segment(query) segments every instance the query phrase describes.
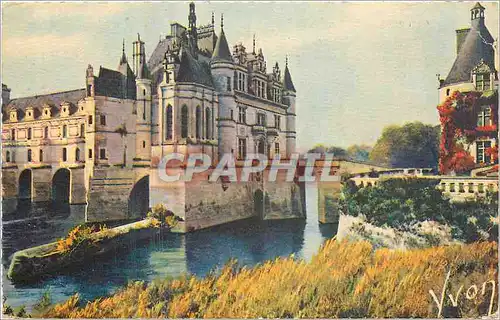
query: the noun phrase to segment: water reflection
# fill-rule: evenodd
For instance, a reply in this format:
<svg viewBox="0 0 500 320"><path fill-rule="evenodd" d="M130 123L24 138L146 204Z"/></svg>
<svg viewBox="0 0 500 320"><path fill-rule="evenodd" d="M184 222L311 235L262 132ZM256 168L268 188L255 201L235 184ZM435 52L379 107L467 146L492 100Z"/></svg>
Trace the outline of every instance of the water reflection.
<svg viewBox="0 0 500 320"><path fill-rule="evenodd" d="M325 239L334 236L337 225L319 225L315 206L317 199L314 191L308 193L308 219L268 221L261 221L257 219L249 219L202 230L184 235L167 233L158 235L148 241L138 242L132 241L126 244L127 250L116 251L105 258L90 261L85 265L74 268L56 276L28 285L13 284L5 278L10 255L17 250L52 241L65 235L76 222L67 217L54 219L55 212L48 212L45 218L33 218L7 222L3 226L3 246L4 254L2 263L4 270L4 292L7 297L7 303L12 306L26 305L28 310L35 304L44 292L48 290L54 302L62 301L78 291L83 300L88 300L105 295L110 294L130 281L137 280L149 281L154 279L180 275L186 273L202 276L213 270L218 270L231 258L236 258L240 265L252 266L267 260L291 255L308 260L315 254Z"/></svg>

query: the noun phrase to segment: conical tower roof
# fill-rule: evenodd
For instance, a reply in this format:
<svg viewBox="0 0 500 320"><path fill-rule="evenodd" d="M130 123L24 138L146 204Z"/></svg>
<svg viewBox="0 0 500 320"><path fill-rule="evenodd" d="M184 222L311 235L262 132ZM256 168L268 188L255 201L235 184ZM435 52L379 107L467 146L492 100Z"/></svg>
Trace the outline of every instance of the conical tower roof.
<svg viewBox="0 0 500 320"><path fill-rule="evenodd" d="M212 57L213 60L231 61L233 61L226 37L222 26L221 28L221 32L216 43L214 51Z"/></svg>
<svg viewBox="0 0 500 320"><path fill-rule="evenodd" d="M457 83L470 81L471 77L471 72L482 60L493 70L495 70L494 63L494 53L493 44L494 40L484 23L484 17L472 19L471 28L464 40L457 55L456 59L444 83L444 86Z"/></svg>
<svg viewBox="0 0 500 320"><path fill-rule="evenodd" d="M283 82L284 89L289 91L296 92L289 70L288 65L288 63L285 68Z"/></svg>

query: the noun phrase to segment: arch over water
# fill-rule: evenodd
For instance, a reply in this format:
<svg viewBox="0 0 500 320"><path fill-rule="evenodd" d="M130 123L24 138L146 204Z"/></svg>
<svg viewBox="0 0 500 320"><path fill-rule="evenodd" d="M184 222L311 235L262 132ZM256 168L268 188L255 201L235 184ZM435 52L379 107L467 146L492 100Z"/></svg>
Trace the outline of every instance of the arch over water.
<svg viewBox="0 0 500 320"><path fill-rule="evenodd" d="M128 200L128 217L134 217L145 216L149 209L149 175L147 175L142 178L136 182L131 191Z"/></svg>
<svg viewBox="0 0 500 320"><path fill-rule="evenodd" d="M18 196L19 200L30 200L31 202L32 196L32 171L29 169L25 169L27 170L22 171L19 177L18 192Z"/></svg>
<svg viewBox="0 0 500 320"><path fill-rule="evenodd" d="M255 191L254 196L254 212L255 216L262 218L264 217L264 195L262 191L262 190L259 189Z"/></svg>
<svg viewBox="0 0 500 320"><path fill-rule="evenodd" d="M59 204L69 204L70 196L70 185L71 175L70 170L64 168L60 168L62 169L57 170L52 179L52 188L51 197L53 202Z"/></svg>

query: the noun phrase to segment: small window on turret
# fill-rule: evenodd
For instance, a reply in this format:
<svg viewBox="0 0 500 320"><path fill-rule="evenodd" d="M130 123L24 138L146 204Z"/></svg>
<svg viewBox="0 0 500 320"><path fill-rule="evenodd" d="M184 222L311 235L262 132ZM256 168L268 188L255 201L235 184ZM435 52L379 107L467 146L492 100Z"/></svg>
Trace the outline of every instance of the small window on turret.
<svg viewBox="0 0 500 320"><path fill-rule="evenodd" d="M231 77L227 77L227 91L231 91Z"/></svg>

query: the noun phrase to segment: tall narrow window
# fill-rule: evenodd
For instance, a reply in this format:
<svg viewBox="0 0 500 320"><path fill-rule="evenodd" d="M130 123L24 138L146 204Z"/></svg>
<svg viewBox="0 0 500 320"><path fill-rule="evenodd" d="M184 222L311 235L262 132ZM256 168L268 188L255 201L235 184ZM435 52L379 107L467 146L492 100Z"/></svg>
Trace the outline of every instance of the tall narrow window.
<svg viewBox="0 0 500 320"><path fill-rule="evenodd" d="M62 137L65 138L67 137L67 126L65 125L63 125L62 130Z"/></svg>
<svg viewBox="0 0 500 320"><path fill-rule="evenodd" d="M33 150L29 149L27 151L27 161L30 162L32 161L32 151Z"/></svg>
<svg viewBox="0 0 500 320"><path fill-rule="evenodd" d="M11 129L11 140L15 140L15 129Z"/></svg>
<svg viewBox="0 0 500 320"><path fill-rule="evenodd" d="M168 105L166 109L166 139L171 140L173 135L172 130L173 129L172 122L173 117L172 116L172 106Z"/></svg>
<svg viewBox="0 0 500 320"><path fill-rule="evenodd" d="M188 136L188 126L189 122L188 107L185 105L183 105L181 111L181 138L187 138Z"/></svg>
<svg viewBox="0 0 500 320"><path fill-rule="evenodd" d="M213 139L212 132L212 123L211 112L209 108L207 107L205 111L205 122L206 138L209 139Z"/></svg>
<svg viewBox="0 0 500 320"><path fill-rule="evenodd" d="M82 124L80 126L80 137L84 138L85 136L85 126L86 125Z"/></svg>
<svg viewBox="0 0 500 320"><path fill-rule="evenodd" d="M106 125L106 116L104 115L100 115L100 124L102 125Z"/></svg>
<svg viewBox="0 0 500 320"><path fill-rule="evenodd" d="M202 118L202 114L200 106L197 106L196 111L196 137L197 139L201 138L202 132L202 122L203 124Z"/></svg>
<svg viewBox="0 0 500 320"><path fill-rule="evenodd" d="M241 123L245 124L246 122L246 108L242 107L239 107L239 123Z"/></svg>
<svg viewBox="0 0 500 320"><path fill-rule="evenodd" d="M144 100L143 103L143 111L142 116L143 120L146 120L146 100Z"/></svg>
<svg viewBox="0 0 500 320"><path fill-rule="evenodd" d="M231 91L231 77L227 77L227 91Z"/></svg>
<svg viewBox="0 0 500 320"><path fill-rule="evenodd" d="M67 161L67 150L66 148L62 148L62 161Z"/></svg>
<svg viewBox="0 0 500 320"><path fill-rule="evenodd" d="M485 151L491 147L491 141L477 141L476 144L476 162L479 163L490 163L491 159L490 155Z"/></svg>
<svg viewBox="0 0 500 320"><path fill-rule="evenodd" d="M106 159L106 149L102 148L100 150L99 158L102 159Z"/></svg>
<svg viewBox="0 0 500 320"><path fill-rule="evenodd" d="M32 129L30 128L28 128L27 133L27 139L30 140L32 139Z"/></svg>
<svg viewBox="0 0 500 320"><path fill-rule="evenodd" d="M275 144L275 148L274 152L275 150L275 155L279 155L280 153L280 146L279 142L276 142Z"/></svg>
<svg viewBox="0 0 500 320"><path fill-rule="evenodd" d="M280 116L278 115L273 116L275 117L275 127L276 129L280 129Z"/></svg>
<svg viewBox="0 0 500 320"><path fill-rule="evenodd" d="M11 162L11 160L10 151L6 151L6 162Z"/></svg>
<svg viewBox="0 0 500 320"><path fill-rule="evenodd" d="M43 151L41 148L39 151L39 161L41 162L45 161L43 159Z"/></svg>
<svg viewBox="0 0 500 320"><path fill-rule="evenodd" d="M47 139L49 138L49 129L50 128L46 127L44 129L44 138Z"/></svg>
<svg viewBox="0 0 500 320"><path fill-rule="evenodd" d="M88 149L88 158L91 159L92 159L93 155L92 149Z"/></svg>
<svg viewBox="0 0 500 320"><path fill-rule="evenodd" d="M238 159L242 160L246 158L246 139L244 138L239 138L238 141Z"/></svg>
<svg viewBox="0 0 500 320"><path fill-rule="evenodd" d="M88 117L88 124L91 125L93 124L93 117L94 116L90 115Z"/></svg>
<svg viewBox="0 0 500 320"><path fill-rule="evenodd" d="M146 148L146 141L142 141L142 147L143 149Z"/></svg>
<svg viewBox="0 0 500 320"><path fill-rule="evenodd" d="M76 161L80 161L80 149L78 148L76 148L75 153L75 159Z"/></svg>

